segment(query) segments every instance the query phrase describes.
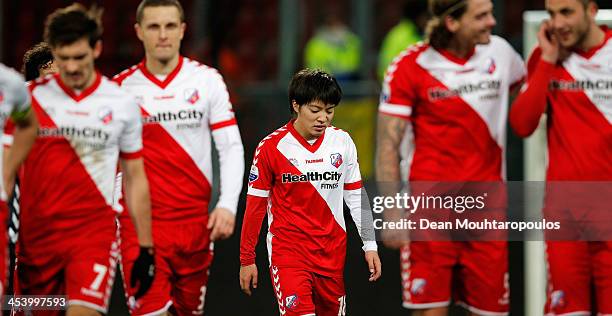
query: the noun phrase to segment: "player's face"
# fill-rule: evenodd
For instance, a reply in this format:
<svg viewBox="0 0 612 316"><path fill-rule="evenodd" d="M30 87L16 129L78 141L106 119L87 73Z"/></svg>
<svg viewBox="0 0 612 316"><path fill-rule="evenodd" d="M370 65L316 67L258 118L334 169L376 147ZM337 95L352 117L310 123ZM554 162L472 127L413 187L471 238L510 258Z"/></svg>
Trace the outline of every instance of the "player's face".
<svg viewBox="0 0 612 316"><path fill-rule="evenodd" d="M320 137L328 126L330 126L334 115L335 104L327 104L327 105L320 101L314 101L300 106L294 102L293 107L297 114L297 118L294 124L300 131L304 131L307 135L303 135L307 139L314 139Z"/></svg>
<svg viewBox="0 0 612 316"><path fill-rule="evenodd" d="M568 48L572 48L581 44L586 37L589 31L597 10L592 2L585 8L581 1L577 0L546 0L546 8L550 15L552 27L550 31L556 34L562 47Z"/></svg>
<svg viewBox="0 0 612 316"><path fill-rule="evenodd" d="M175 6L156 6L154 7L147 7L144 9L141 23L135 25L138 38L142 41L148 58L152 58L165 63L171 60L177 56L179 52L181 41L183 38L186 24L181 22L180 14L178 10Z"/></svg>
<svg viewBox="0 0 612 316"><path fill-rule="evenodd" d="M54 74L58 72L58 68L56 63L54 62L56 61L51 61L39 67L39 77L43 77L50 74Z"/></svg>
<svg viewBox="0 0 612 316"><path fill-rule="evenodd" d="M456 27L457 29L455 33L459 41L472 44L471 45L485 44L489 43L492 31L496 23L496 21L493 15L493 5L491 0L468 0L466 11L460 18Z"/></svg>
<svg viewBox="0 0 612 316"><path fill-rule="evenodd" d="M59 46L52 48L53 56L63 82L70 88L81 90L87 88L94 80L95 69L94 62L100 55L102 48L100 40L92 48L89 44L88 39L84 38L71 44Z"/></svg>

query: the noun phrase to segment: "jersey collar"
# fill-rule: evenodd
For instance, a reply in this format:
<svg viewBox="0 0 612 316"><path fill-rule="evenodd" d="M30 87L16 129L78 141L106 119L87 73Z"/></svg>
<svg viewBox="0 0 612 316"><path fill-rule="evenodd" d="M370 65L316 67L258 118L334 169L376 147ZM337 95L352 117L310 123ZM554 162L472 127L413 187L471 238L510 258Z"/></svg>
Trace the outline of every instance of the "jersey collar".
<svg viewBox="0 0 612 316"><path fill-rule="evenodd" d="M476 49L475 50L475 46L465 57L459 57L453 54L449 51L444 49L436 49L441 55L450 61L457 64L461 65L465 65L474 54Z"/></svg>
<svg viewBox="0 0 612 316"><path fill-rule="evenodd" d="M302 135L298 133L293 124L295 120L296 119L292 119L287 125L289 131L292 135L301 145L312 153L316 152L319 148L321 145L325 135L325 130L323 133L319 138L317 138L315 142L311 145Z"/></svg>
<svg viewBox="0 0 612 316"><path fill-rule="evenodd" d="M54 75L59 86L62 90L76 102L79 102L95 92L95 90L99 87L102 78L101 74L97 71L95 71L95 78L93 84L86 88L81 93L77 95L75 91L71 88L66 85L62 80L60 74L58 73Z"/></svg>
<svg viewBox="0 0 612 316"><path fill-rule="evenodd" d="M611 30L606 26L600 26L600 27L604 33L604 39L602 43L585 51L583 51L579 49L575 50L575 52L586 59L589 59L597 53L600 49L606 45L610 38L612 38L612 30Z"/></svg>
<svg viewBox="0 0 612 316"><path fill-rule="evenodd" d="M162 89L165 89L173 80L178 74L183 64L183 56L179 55L178 65L171 71L163 81L161 81L153 74L147 69L146 64L146 58L139 64L139 67L144 76Z"/></svg>

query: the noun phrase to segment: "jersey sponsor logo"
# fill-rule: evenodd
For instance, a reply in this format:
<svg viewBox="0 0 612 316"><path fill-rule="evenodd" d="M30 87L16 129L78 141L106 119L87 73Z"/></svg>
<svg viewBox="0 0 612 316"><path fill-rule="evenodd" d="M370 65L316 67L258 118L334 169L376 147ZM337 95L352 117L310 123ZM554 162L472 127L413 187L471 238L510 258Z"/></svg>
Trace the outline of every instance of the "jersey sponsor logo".
<svg viewBox="0 0 612 316"><path fill-rule="evenodd" d="M143 123L146 124L156 123L169 122L189 120L202 120L204 116L204 112L193 109L189 110L181 110L177 112L172 112L170 111L166 112L162 112L152 115L143 118Z"/></svg>
<svg viewBox="0 0 612 316"><path fill-rule="evenodd" d="M335 153L330 155L331 163L331 165L337 168L338 168L342 165L343 161L342 156L340 153Z"/></svg>
<svg viewBox="0 0 612 316"><path fill-rule="evenodd" d="M249 177L249 182L252 182L258 179L259 175L258 168L254 165L252 165L250 170Z"/></svg>
<svg viewBox="0 0 612 316"><path fill-rule="evenodd" d="M427 282L425 279L419 278L414 278L411 283L410 292L414 295L416 295L424 293Z"/></svg>
<svg viewBox="0 0 612 316"><path fill-rule="evenodd" d="M323 162L323 158L318 158L320 159L306 159L306 163L309 164L317 163L321 163Z"/></svg>
<svg viewBox="0 0 612 316"><path fill-rule="evenodd" d="M565 296L564 291L558 290L551 293L551 308L560 308L564 306L565 304Z"/></svg>
<svg viewBox="0 0 612 316"><path fill-rule="evenodd" d="M501 80L486 80L476 83L470 83L462 85L455 89L448 89L436 87L428 90L428 94L430 101L433 101L458 97L469 94L492 90L499 90L501 86Z"/></svg>
<svg viewBox="0 0 612 316"><path fill-rule="evenodd" d="M189 88L184 91L184 97L185 101L189 102L190 104L194 104L200 99L198 90L194 88Z"/></svg>
<svg viewBox="0 0 612 316"><path fill-rule="evenodd" d="M55 137L78 138L87 138L106 141L110 138L111 134L100 129L86 127L82 128L71 126L61 126L63 127L55 128L43 127L39 128L38 136L43 137Z"/></svg>
<svg viewBox="0 0 612 316"><path fill-rule="evenodd" d="M113 118L112 111L113 110L109 107L102 107L98 112L98 118L105 124L107 124L111 122Z"/></svg>
<svg viewBox="0 0 612 316"><path fill-rule="evenodd" d="M340 181L342 173L336 172L331 172L308 172L305 174L301 174L283 173L281 179L282 177L282 183L307 182L326 181Z"/></svg>
<svg viewBox="0 0 612 316"><path fill-rule="evenodd" d="M597 80L552 80L549 85L549 90L563 90L572 91L591 90L595 91L602 90L612 90L612 80L606 80L601 79Z"/></svg>
<svg viewBox="0 0 612 316"><path fill-rule="evenodd" d="M285 306L288 310L292 310L296 308L297 307L299 302L299 298L297 294L292 294L294 295L287 296L285 299Z"/></svg>

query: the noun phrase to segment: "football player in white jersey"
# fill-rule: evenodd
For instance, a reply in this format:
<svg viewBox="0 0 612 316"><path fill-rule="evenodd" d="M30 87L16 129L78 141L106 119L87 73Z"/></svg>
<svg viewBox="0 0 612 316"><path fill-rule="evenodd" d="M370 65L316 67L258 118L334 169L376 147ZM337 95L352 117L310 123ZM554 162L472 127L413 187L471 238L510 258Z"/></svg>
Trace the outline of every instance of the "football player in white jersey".
<svg viewBox="0 0 612 316"><path fill-rule="evenodd" d="M95 70L95 61L102 49L100 20L102 11L85 8L78 4L57 10L48 17L45 30L45 40L50 46L60 73L34 81L30 86L32 106L40 125L38 136L30 154L25 161L22 182L20 237L18 243L18 292L24 295L67 295L67 315L99 315L107 312L115 271L117 254L115 213L112 207L112 196L117 165L120 161L125 175L127 197L138 234L138 242L141 248L139 259L133 271L143 292L147 290L154 277L153 242L151 234L149 190L142 157L141 123L137 101ZM53 310L47 314L61 314L62 310Z"/></svg>
<svg viewBox="0 0 612 316"><path fill-rule="evenodd" d="M182 5L176 0L143 0L137 8L135 30L144 47L145 57L142 62L117 75L114 80L139 99L144 123L143 135L145 167L151 188L153 229L158 259L158 272L151 291L140 300L135 301L130 297L135 293L130 284L126 284L129 306L133 314L162 314L169 310L172 314L191 315L204 313L204 304L208 280L209 268L213 258L213 241L227 238L233 234L238 199L242 188L244 168L244 156L241 138L223 78L216 70L180 55L180 47L186 27ZM124 279L130 282L129 270L138 255L132 228L124 215L120 215L122 246L122 264L127 272ZM220 196L210 215L208 211L212 193L213 178L212 146L211 137L219 154L220 182Z"/></svg>
<svg viewBox="0 0 612 316"><path fill-rule="evenodd" d="M408 181L412 195L419 195L419 183L430 181L464 182L471 181L503 183L504 175L506 123L510 87L517 86L522 81L525 71L521 58L504 39L491 34L496 23L493 13L493 3L489 0L429 0L432 17L428 26L427 42L408 48L396 58L387 71L379 108L376 173L379 183L396 184ZM384 230L383 240L387 246L401 249L403 306L413 310L412 315L438 316L447 314L450 304L454 301L464 307L473 315L503 315L509 312L509 298L506 242L502 240L457 242L450 239L419 239L413 230L409 239L407 230ZM414 216L434 216L431 209L421 211ZM398 193L382 186L381 190L385 195L392 196ZM503 194L489 194L487 207L493 196L502 200ZM404 171L400 163L402 158L409 164ZM406 131L409 137L402 143Z"/></svg>

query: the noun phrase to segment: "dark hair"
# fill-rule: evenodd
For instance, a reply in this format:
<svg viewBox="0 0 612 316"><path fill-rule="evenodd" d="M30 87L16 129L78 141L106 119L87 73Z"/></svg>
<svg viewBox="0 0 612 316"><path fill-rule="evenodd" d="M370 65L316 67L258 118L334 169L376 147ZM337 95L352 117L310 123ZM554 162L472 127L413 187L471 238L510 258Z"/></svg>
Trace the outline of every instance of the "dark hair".
<svg viewBox="0 0 612 316"><path fill-rule="evenodd" d="M405 0L403 7L403 14L402 12L403 17L411 20L414 22L423 14L427 14L428 8L427 2L423 0Z"/></svg>
<svg viewBox="0 0 612 316"><path fill-rule="evenodd" d="M445 48L449 43L454 35L446 26L445 20L448 15L454 19L460 19L462 15L466 12L468 3L466 2L469 0L429 0L429 10L432 17L430 19L427 24L426 31L426 41L433 47L437 49Z"/></svg>
<svg viewBox="0 0 612 316"><path fill-rule="evenodd" d="M56 10L48 16L45 25L44 38L47 43L52 47L67 45L71 44L83 38L87 38L90 46L94 47L97 41L101 39L102 32L101 19L103 10L94 5L90 9L86 9L83 5L75 3L67 7Z"/></svg>
<svg viewBox="0 0 612 316"><path fill-rule="evenodd" d="M41 68L49 63L53 62L53 56L50 48L48 44L44 42L40 42L34 46L25 53L23 57L23 61L22 72L24 76L26 81L30 81L35 79L39 77Z"/></svg>
<svg viewBox="0 0 612 316"><path fill-rule="evenodd" d="M147 7L174 6L179 11L181 22L185 21L184 11L182 6L178 0L142 0L137 8L136 15L136 20L139 25L142 21L144 13L144 9Z"/></svg>
<svg viewBox="0 0 612 316"><path fill-rule="evenodd" d="M336 79L329 74L321 70L315 69L302 69L294 75L289 85L288 94L289 92L289 110L292 115L296 115L292 105L293 100L300 106L315 101L320 101L327 105L328 104L337 105L340 103L342 96L342 91Z"/></svg>

